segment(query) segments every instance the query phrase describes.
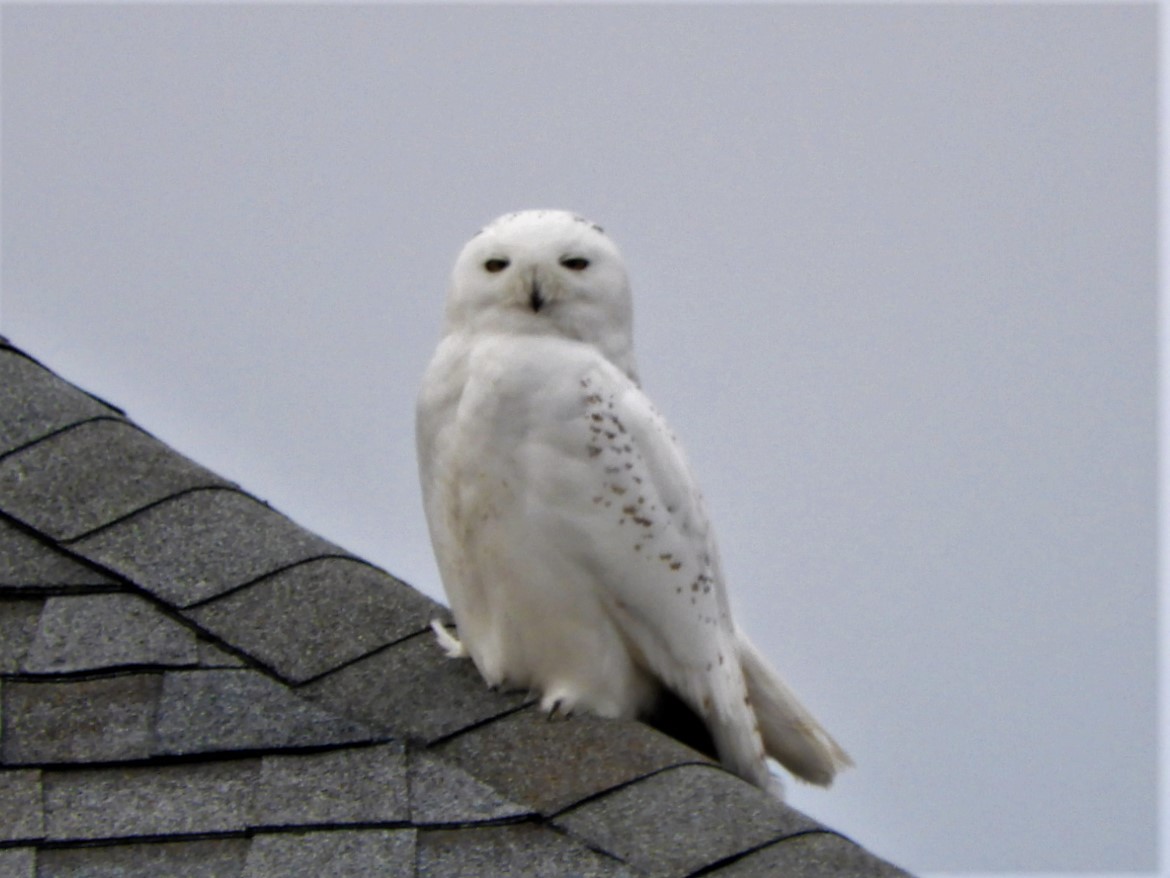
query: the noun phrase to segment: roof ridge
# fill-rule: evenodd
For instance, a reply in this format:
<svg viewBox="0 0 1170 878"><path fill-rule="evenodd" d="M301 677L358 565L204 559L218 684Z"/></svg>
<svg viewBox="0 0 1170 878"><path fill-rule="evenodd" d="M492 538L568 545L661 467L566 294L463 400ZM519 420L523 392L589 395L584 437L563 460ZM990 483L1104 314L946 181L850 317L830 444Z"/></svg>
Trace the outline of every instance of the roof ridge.
<svg viewBox="0 0 1170 878"><path fill-rule="evenodd" d="M56 373L37 358L12 343L7 337L0 335L0 350L11 352L34 365L39 367L45 371L56 375ZM69 385L93 401L126 418L126 411L111 403L94 393L69 381Z"/></svg>
<svg viewBox="0 0 1170 878"><path fill-rule="evenodd" d="M117 862L123 874L196 873L213 861L218 874L266 878L318 861L339 874L367 874L395 863L411 874L461 874L470 871L596 875L815 874L896 876L905 874L646 725L585 715L549 721L524 693L490 692L470 662L446 659L427 629L446 609L384 570L305 529L251 493L181 455L109 405L63 380L0 337L0 869L23 875L65 860L83 870Z"/></svg>

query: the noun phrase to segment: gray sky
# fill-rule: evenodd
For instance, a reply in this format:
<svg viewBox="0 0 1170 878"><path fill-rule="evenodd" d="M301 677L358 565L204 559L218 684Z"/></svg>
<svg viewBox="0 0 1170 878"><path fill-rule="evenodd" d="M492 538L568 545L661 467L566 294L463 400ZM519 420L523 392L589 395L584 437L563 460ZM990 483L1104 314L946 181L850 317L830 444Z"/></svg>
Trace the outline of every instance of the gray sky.
<svg viewBox="0 0 1170 878"><path fill-rule="evenodd" d="M1153 872L1157 865L1156 298L1156 6L1117 5L777 6L3 6L2 15L2 332L68 378L123 407L148 430L312 528L439 598L413 464L413 394L437 337L450 261L477 226L510 209L565 206L602 223L625 251L634 285L638 355L645 386L685 443L711 506L740 620L859 764L827 792L789 785L791 802L883 855L919 872Z"/></svg>

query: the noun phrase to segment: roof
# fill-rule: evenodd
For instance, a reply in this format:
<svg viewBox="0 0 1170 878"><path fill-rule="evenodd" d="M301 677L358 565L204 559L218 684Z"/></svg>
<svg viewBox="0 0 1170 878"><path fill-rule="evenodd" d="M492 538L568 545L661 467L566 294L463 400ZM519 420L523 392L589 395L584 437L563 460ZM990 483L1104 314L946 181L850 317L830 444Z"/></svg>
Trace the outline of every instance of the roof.
<svg viewBox="0 0 1170 878"><path fill-rule="evenodd" d="M699 753L644 724L584 716L550 722L522 695L490 692L470 663L445 659L427 625L445 609L396 578L297 525L253 496L151 437L116 408L76 388L0 338L0 878L173 875L260 878L291 874L374 875L790 876L905 875L847 839L731 775Z"/></svg>

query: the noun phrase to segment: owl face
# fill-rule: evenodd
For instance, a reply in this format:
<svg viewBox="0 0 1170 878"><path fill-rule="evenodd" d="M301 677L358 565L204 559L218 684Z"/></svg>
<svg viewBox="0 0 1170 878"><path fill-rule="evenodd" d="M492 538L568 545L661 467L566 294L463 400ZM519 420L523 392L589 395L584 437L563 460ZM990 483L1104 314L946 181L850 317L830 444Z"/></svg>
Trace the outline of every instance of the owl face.
<svg viewBox="0 0 1170 878"><path fill-rule="evenodd" d="M455 263L447 311L448 331L553 335L594 345L625 371L633 370L630 361L632 311L627 277L620 252L599 227L567 211L540 210L508 214L492 222L466 244Z"/></svg>

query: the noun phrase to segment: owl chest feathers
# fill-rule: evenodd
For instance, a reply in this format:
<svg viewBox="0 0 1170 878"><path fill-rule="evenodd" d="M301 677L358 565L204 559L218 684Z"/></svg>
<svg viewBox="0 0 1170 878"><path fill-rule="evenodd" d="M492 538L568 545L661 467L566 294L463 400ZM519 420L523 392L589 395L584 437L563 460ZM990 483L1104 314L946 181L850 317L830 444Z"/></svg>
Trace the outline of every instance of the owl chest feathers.
<svg viewBox="0 0 1170 878"><path fill-rule="evenodd" d="M590 520L605 478L591 411L595 383L629 384L629 380L588 345L562 339L489 337L472 340L431 367L447 375L428 375L427 386L451 386L433 412L420 411L420 452L430 455L430 466L424 466L424 492L440 565L461 637L483 675L493 684L538 690L568 705L582 704L606 716L633 716L653 699L656 687L614 620L615 609L599 582L597 531ZM581 485L597 484L597 491L582 492ZM427 472L444 474L427 484Z"/></svg>

